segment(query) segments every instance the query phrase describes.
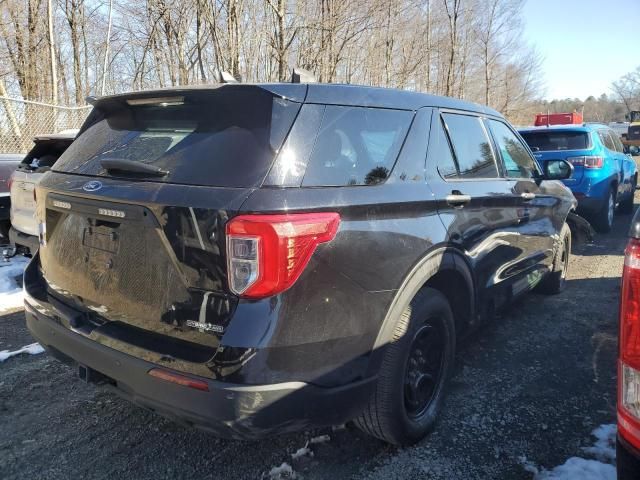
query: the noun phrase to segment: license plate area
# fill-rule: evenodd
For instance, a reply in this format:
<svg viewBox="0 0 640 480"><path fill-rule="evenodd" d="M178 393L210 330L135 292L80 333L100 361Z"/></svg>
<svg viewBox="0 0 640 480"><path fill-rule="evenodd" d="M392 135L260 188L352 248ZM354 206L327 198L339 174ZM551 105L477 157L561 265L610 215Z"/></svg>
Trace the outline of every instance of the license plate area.
<svg viewBox="0 0 640 480"><path fill-rule="evenodd" d="M83 246L100 251L114 254L118 252L120 243L117 227L101 226L92 225L84 229L82 242Z"/></svg>

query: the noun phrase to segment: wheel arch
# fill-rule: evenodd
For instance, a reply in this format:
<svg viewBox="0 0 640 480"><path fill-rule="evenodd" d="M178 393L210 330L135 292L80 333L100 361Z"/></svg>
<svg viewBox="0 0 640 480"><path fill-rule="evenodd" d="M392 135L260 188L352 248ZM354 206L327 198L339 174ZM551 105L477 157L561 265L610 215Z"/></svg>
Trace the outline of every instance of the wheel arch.
<svg viewBox="0 0 640 480"><path fill-rule="evenodd" d="M407 307L416 294L424 287L430 287L438 290L446 296L452 308L456 325L456 332L464 330L473 319L476 311L476 290L471 269L461 253L453 247L440 247L428 253L409 271L391 303L380 328L374 344L371 367L377 370L384 348L392 338L397 319Z"/></svg>

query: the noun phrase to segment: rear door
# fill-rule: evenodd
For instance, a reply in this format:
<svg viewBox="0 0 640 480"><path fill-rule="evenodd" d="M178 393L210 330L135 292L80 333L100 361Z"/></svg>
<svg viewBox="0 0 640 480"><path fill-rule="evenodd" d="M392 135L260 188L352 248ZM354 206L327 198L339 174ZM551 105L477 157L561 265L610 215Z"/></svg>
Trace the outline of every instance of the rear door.
<svg viewBox="0 0 640 480"><path fill-rule="evenodd" d="M430 139L428 169L445 181L434 181L429 183L435 195L441 219L448 231L450 243L460 249L467 258L475 275L481 309L499 307L513 296L527 288L526 279L523 280L523 260L527 259L518 239L520 219L518 211L521 201L519 195L514 194L513 181L504 178L500 172L493 143L483 121L479 116L463 112L444 111L434 114Z"/></svg>

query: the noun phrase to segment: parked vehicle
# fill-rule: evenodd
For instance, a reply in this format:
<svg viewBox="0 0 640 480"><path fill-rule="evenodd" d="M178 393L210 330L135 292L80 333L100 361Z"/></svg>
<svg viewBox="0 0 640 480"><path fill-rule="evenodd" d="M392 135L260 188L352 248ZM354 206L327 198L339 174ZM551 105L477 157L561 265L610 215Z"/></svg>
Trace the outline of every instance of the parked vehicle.
<svg viewBox="0 0 640 480"><path fill-rule="evenodd" d="M27 326L35 338L55 356L77 365L82 379L106 384L130 400L176 420L228 437L253 438L315 426L339 424L352 419L366 432L393 444L411 444L425 435L435 421L453 365L456 341L513 299L534 288L553 294L564 288L572 237L567 218L577 202L560 180L569 176L573 167L563 160L546 161L542 171L519 136L497 111L462 101L412 92L341 85L271 84L189 88L122 94L98 99L79 136L36 188L41 247L25 272Z"/></svg>
<svg viewBox="0 0 640 480"><path fill-rule="evenodd" d="M78 130L68 130L57 134L41 135L34 138L34 146L18 165L11 178L11 187L10 191L12 202L10 211L11 227L9 233L10 241L16 252L28 255L32 254L38 247L38 224L35 217L35 193L34 188L45 172L49 170L71 143L77 134Z"/></svg>
<svg viewBox="0 0 640 480"><path fill-rule="evenodd" d="M640 472L640 315L640 210L638 210L632 222L629 234L630 238L625 252L619 322L618 392L617 411L618 427L617 458L618 480L636 480Z"/></svg>
<svg viewBox="0 0 640 480"><path fill-rule="evenodd" d="M23 154L0 154L0 245L8 244L8 235L10 224L10 178L12 173L16 169L23 157Z"/></svg>
<svg viewBox="0 0 640 480"><path fill-rule="evenodd" d="M631 140L640 141L640 111L631 111L627 116L629 120L629 123L627 135L627 140Z"/></svg>
<svg viewBox="0 0 640 480"><path fill-rule="evenodd" d="M605 125L595 124L584 124L579 126L558 126L520 129L520 133L533 151L538 162L543 165L550 160L564 159L573 164L574 171L571 177L563 182L572 190L578 202L578 213L588 218L597 230L604 233L611 231L616 205L619 212L626 214L632 213L634 193L638 182L638 171L634 160L624 153L624 148L617 134Z"/></svg>

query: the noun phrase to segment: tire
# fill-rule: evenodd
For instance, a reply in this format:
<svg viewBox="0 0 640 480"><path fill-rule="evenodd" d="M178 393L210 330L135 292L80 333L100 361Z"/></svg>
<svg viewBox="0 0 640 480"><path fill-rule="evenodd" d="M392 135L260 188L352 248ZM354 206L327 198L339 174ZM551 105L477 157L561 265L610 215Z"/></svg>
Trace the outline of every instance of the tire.
<svg viewBox="0 0 640 480"><path fill-rule="evenodd" d="M560 246L554 258L552 271L548 273L538 285L535 291L546 294L557 294L563 291L566 286L566 277L568 270L572 239L571 234L571 230L566 222L562 228L560 234Z"/></svg>
<svg viewBox="0 0 640 480"><path fill-rule="evenodd" d="M600 233L607 233L611 230L613 222L613 217L615 210L615 204L616 200L615 195L615 190L612 188L609 192L608 196L604 202L599 212L596 213L593 219L593 225L596 231Z"/></svg>
<svg viewBox="0 0 640 480"><path fill-rule="evenodd" d="M443 403L445 388L454 364L455 348L455 326L451 308L445 296L437 290L425 287L419 291L398 319L392 338L385 351L375 390L365 410L354 422L363 431L386 442L397 445L410 445L424 437L433 426Z"/></svg>
<svg viewBox="0 0 640 480"><path fill-rule="evenodd" d="M618 207L618 211L623 214L629 214L633 213L634 201L634 197L637 183L637 179L635 176L631 184L631 190L625 199L620 202Z"/></svg>

